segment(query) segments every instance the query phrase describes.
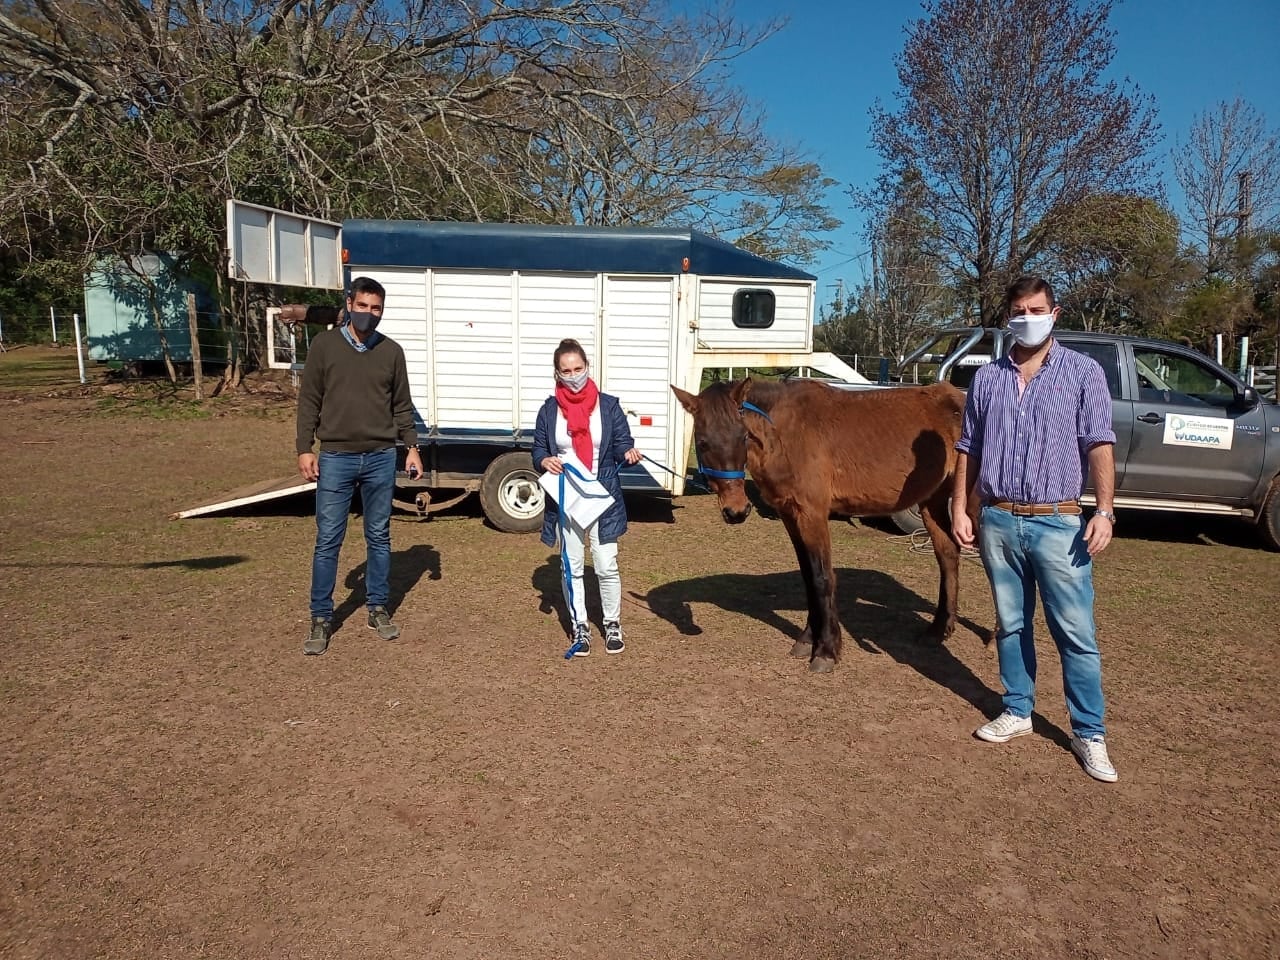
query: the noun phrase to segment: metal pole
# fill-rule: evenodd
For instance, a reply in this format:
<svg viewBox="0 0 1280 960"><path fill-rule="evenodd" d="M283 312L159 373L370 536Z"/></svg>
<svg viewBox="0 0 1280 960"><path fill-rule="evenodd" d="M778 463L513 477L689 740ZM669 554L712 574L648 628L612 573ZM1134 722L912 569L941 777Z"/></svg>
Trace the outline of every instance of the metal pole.
<svg viewBox="0 0 1280 960"><path fill-rule="evenodd" d="M1240 347L1239 376L1243 379L1246 374L1248 366L1249 338L1246 336L1241 338Z"/></svg>
<svg viewBox="0 0 1280 960"><path fill-rule="evenodd" d="M1220 333L1215 335L1216 345L1216 353L1215 358L1220 366L1222 364L1223 356L1222 347L1223 349L1223 335Z"/></svg>
<svg viewBox="0 0 1280 960"><path fill-rule="evenodd" d="M50 308L50 314L52 334L53 345L57 346L57 333L55 311L53 305Z"/></svg>
<svg viewBox="0 0 1280 960"><path fill-rule="evenodd" d="M73 322L80 383L85 385L86 379L84 360L81 345L81 338L78 313L73 313Z"/></svg>

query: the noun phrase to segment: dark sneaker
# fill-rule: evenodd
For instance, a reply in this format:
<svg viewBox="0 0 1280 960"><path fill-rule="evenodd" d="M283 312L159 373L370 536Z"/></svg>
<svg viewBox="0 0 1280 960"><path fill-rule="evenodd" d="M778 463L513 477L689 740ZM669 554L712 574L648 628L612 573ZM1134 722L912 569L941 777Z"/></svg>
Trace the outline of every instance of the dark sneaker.
<svg viewBox="0 0 1280 960"><path fill-rule="evenodd" d="M329 644L332 633L332 626L329 620L313 616L309 637L304 643L304 655L320 655L325 653Z"/></svg>
<svg viewBox="0 0 1280 960"><path fill-rule="evenodd" d="M606 653L611 654L621 653L625 648L621 627L619 621L606 621L604 624L604 632Z"/></svg>
<svg viewBox="0 0 1280 960"><path fill-rule="evenodd" d="M574 626L571 636L572 643L570 649L574 657L588 657L590 653L590 628L588 624L582 623Z"/></svg>
<svg viewBox="0 0 1280 960"><path fill-rule="evenodd" d="M368 623L369 628L375 630L380 638L386 640L394 640L400 636L400 628L393 623L387 610L382 606L369 608Z"/></svg>

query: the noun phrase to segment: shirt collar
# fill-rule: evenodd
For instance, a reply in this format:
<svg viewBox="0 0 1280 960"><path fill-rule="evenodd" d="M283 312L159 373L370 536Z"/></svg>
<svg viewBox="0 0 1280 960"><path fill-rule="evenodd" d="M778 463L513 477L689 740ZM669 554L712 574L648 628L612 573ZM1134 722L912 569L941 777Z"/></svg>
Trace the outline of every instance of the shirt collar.
<svg viewBox="0 0 1280 960"><path fill-rule="evenodd" d="M359 352L366 352L375 345L382 336L378 331L371 331L363 343L357 340L350 331L348 322L344 321L340 326L340 329L344 338L353 348Z"/></svg>
<svg viewBox="0 0 1280 960"><path fill-rule="evenodd" d="M1064 349L1056 338L1051 336L1051 341L1049 349L1041 365L1048 365L1060 356L1062 350ZM1012 353L1013 349L1016 344L1011 341L1010 346L1003 356L1002 359L1006 365L1012 368L1017 366L1012 357Z"/></svg>

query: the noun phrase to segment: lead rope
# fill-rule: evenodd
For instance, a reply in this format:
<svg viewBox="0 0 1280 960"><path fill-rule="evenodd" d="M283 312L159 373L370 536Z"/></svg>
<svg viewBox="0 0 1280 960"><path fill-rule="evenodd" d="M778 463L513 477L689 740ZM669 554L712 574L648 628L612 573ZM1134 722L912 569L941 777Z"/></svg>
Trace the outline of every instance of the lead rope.
<svg viewBox="0 0 1280 960"><path fill-rule="evenodd" d="M589 479L570 464L562 463L562 470L559 476L558 522L562 567L562 576L571 624L573 624L576 632L576 622L574 618L574 604L573 581L565 535L569 522L564 508L566 480L566 472L571 472L586 483ZM582 641L575 639L563 655L566 660L571 660L583 646ZM584 551L586 545L584 539Z"/></svg>

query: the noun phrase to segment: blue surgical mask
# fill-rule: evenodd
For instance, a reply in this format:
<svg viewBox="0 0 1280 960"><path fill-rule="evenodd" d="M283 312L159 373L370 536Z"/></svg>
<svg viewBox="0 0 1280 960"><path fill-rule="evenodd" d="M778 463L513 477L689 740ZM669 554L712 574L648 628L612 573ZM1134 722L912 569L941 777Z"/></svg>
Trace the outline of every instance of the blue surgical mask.
<svg viewBox="0 0 1280 960"><path fill-rule="evenodd" d="M1027 314L1011 318L1008 322L1008 330L1018 344L1025 347L1034 348L1043 344L1050 337L1055 321L1054 313L1040 315Z"/></svg>
<svg viewBox="0 0 1280 960"><path fill-rule="evenodd" d="M366 335L376 329L380 321L380 316L374 314L370 312L349 311L347 313L347 317L354 329L362 335Z"/></svg>
<svg viewBox="0 0 1280 960"><path fill-rule="evenodd" d="M562 374L558 375L560 380L571 392L576 393L581 391L585 386L589 378L589 371L585 370L576 376L569 377Z"/></svg>

